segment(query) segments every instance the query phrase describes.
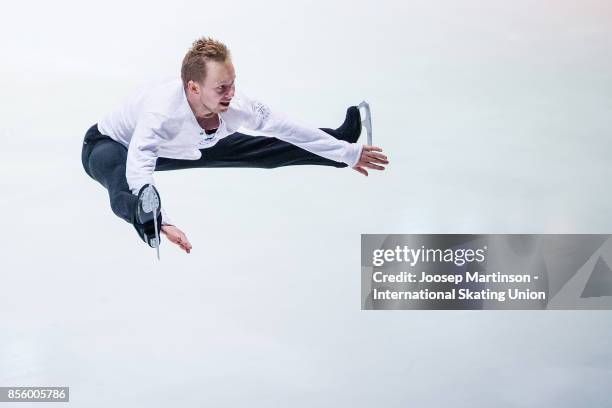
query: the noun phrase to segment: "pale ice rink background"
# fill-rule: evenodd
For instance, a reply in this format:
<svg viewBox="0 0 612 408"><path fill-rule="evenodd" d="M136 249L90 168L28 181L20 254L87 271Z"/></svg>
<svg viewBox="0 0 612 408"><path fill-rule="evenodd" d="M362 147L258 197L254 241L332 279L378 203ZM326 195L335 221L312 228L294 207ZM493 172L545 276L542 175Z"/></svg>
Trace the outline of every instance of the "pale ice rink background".
<svg viewBox="0 0 612 408"><path fill-rule="evenodd" d="M611 406L609 386L612 382L612 312L369 312L360 310L360 233L612 233L610 181L612 174L612 4L608 1L447 1L169 2L23 2L4 6L0 14L1 176L0 386L71 386L71 407L197 407L458 406L462 407ZM194 245L190 256L164 241L160 261L137 237L132 227L112 214L105 190L84 173L79 159L84 131L142 83L179 74L181 59L195 37L210 34L228 43L234 55L238 88L313 126L337 127L343 119L346 107L366 99L372 104L376 143L384 148L392 162L386 171L366 178L349 169L298 167L273 170L205 169L156 173L164 205Z"/></svg>

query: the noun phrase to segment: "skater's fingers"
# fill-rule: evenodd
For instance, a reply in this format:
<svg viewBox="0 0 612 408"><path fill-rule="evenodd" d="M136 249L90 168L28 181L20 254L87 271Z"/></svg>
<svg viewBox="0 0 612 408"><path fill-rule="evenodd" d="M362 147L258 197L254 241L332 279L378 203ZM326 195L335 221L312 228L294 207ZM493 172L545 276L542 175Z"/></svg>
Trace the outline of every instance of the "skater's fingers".
<svg viewBox="0 0 612 408"><path fill-rule="evenodd" d="M381 164L384 166L385 166L390 163L389 162L385 160L375 159L371 159L367 161L368 163Z"/></svg>
<svg viewBox="0 0 612 408"><path fill-rule="evenodd" d="M184 233L179 233L179 234L171 236L168 237L170 241L177 245L183 250L185 250L188 254L192 248L191 244L189 242Z"/></svg>
<svg viewBox="0 0 612 408"><path fill-rule="evenodd" d="M353 169L367 177L368 176L368 172L362 167L358 166L354 167L353 168Z"/></svg>
<svg viewBox="0 0 612 408"><path fill-rule="evenodd" d="M366 162L368 163L364 163L363 166L366 167L373 169L379 170L383 170L386 169L382 166L377 165L372 163Z"/></svg>
<svg viewBox="0 0 612 408"><path fill-rule="evenodd" d="M181 245L183 249L187 251L191 249L192 247L191 243L189 241L184 233L183 232L181 239Z"/></svg>
<svg viewBox="0 0 612 408"><path fill-rule="evenodd" d="M369 156L366 156L368 162L372 162L376 163L387 164L389 163L387 159L385 158L381 158L368 155Z"/></svg>
<svg viewBox="0 0 612 408"><path fill-rule="evenodd" d="M189 253L192 248L191 244L187 241L178 238L174 241L173 242L175 243L183 250Z"/></svg>
<svg viewBox="0 0 612 408"><path fill-rule="evenodd" d="M382 152L383 151L382 148L375 146L364 145L362 149L369 152L376 151Z"/></svg>
<svg viewBox="0 0 612 408"><path fill-rule="evenodd" d="M366 153L367 158L368 157L372 157L384 160L388 160L387 156L383 154L375 152L370 152Z"/></svg>

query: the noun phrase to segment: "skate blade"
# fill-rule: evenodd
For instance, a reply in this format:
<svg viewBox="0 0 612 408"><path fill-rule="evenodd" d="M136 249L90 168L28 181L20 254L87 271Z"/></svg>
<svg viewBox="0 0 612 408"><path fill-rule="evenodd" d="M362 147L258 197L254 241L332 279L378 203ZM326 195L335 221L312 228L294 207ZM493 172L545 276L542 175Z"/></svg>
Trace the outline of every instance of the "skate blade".
<svg viewBox="0 0 612 408"><path fill-rule="evenodd" d="M151 240L151 243L152 247L156 249L156 255L158 260L160 260L160 256L159 243L158 238L155 238Z"/></svg>
<svg viewBox="0 0 612 408"><path fill-rule="evenodd" d="M160 252L159 248L160 240L159 231L157 223L157 218L158 212L157 207L154 211L154 225L156 238L153 241L154 246L156 249L157 259L160 260Z"/></svg>
<svg viewBox="0 0 612 408"><path fill-rule="evenodd" d="M367 145L372 146L372 127L371 112L369 104L365 101L362 101L358 106L359 110L364 109L365 117L361 122L362 126L366 128L367 136Z"/></svg>
<svg viewBox="0 0 612 408"><path fill-rule="evenodd" d="M156 251L157 259L160 260L159 242L159 238L157 236L156 238L152 238L149 242L149 244L151 247L156 249ZM146 240L146 233L144 236Z"/></svg>

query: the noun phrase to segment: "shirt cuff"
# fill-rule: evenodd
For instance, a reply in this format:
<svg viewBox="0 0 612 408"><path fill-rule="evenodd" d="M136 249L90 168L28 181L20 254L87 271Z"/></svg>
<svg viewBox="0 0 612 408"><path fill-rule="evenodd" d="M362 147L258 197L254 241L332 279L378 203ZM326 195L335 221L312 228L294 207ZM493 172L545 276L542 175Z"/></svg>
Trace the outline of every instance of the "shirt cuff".
<svg viewBox="0 0 612 408"><path fill-rule="evenodd" d="M362 154L363 146L365 145L355 143L350 145L353 149L354 153L353 154L355 155L353 161L352 159L351 163L347 163L351 168L356 166L359 162Z"/></svg>
<svg viewBox="0 0 612 408"><path fill-rule="evenodd" d="M161 225L175 225L167 214L163 207L161 209L162 220Z"/></svg>

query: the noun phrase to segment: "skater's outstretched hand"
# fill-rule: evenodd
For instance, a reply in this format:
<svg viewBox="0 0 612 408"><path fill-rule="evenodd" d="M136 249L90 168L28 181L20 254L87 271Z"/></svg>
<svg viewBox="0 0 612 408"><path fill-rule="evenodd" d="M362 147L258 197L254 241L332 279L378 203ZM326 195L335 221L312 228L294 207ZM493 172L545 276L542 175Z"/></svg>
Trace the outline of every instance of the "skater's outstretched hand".
<svg viewBox="0 0 612 408"><path fill-rule="evenodd" d="M352 168L365 176L368 176L368 171L365 169L368 168L378 170L383 170L385 169L384 165L390 164L387 158L382 152L382 148L375 146L364 145L362 151L360 159L356 166Z"/></svg>
<svg viewBox="0 0 612 408"><path fill-rule="evenodd" d="M173 225L162 225L161 230L166 236L170 241L180 246L184 250L189 254L192 246L184 233L180 229Z"/></svg>

